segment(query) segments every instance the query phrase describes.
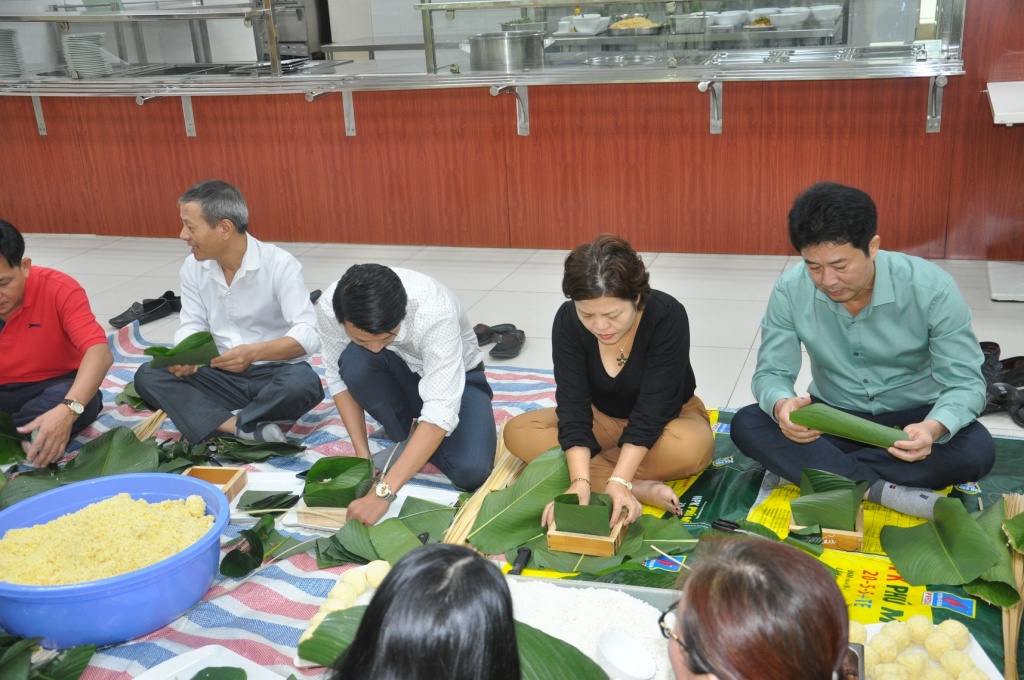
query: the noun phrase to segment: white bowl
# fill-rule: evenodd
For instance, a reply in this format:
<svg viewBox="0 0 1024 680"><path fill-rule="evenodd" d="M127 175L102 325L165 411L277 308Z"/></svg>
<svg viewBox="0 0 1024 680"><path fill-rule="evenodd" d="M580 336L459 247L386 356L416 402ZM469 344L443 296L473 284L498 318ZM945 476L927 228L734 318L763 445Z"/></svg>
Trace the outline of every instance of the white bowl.
<svg viewBox="0 0 1024 680"><path fill-rule="evenodd" d="M748 15L752 14L763 15L777 14L782 10L778 7L762 7L760 8L756 8L749 10Z"/></svg>
<svg viewBox="0 0 1024 680"><path fill-rule="evenodd" d="M609 25L610 25L611 19L608 15L600 18L600 24L597 33L600 33L608 29Z"/></svg>
<svg viewBox="0 0 1024 680"><path fill-rule="evenodd" d="M705 16L712 17L720 13L717 11L702 11L700 12L692 12L686 15L689 16L696 17Z"/></svg>
<svg viewBox="0 0 1024 680"><path fill-rule="evenodd" d="M801 17L800 21L805 21L811 17L811 11L809 7L791 7L787 8L782 8L781 13L798 13Z"/></svg>
<svg viewBox="0 0 1024 680"><path fill-rule="evenodd" d="M772 11L765 11L765 9L772 9L770 8L762 8L756 11L751 11L747 12L747 17L748 23L752 23L761 18L766 17L772 21L772 25L775 26L774 18L779 15L779 11L776 9Z"/></svg>
<svg viewBox="0 0 1024 680"><path fill-rule="evenodd" d="M732 27L739 26L747 21L747 12L740 10L732 10L728 11L724 11L714 17L716 25L728 26Z"/></svg>
<svg viewBox="0 0 1024 680"><path fill-rule="evenodd" d="M812 15L816 21L823 22L828 22L833 21L838 18L842 11L842 5L820 5L818 6L813 6L810 8Z"/></svg>
<svg viewBox="0 0 1024 680"><path fill-rule="evenodd" d="M599 18L602 16L598 13L585 13L581 15L584 19L590 19Z"/></svg>
<svg viewBox="0 0 1024 680"><path fill-rule="evenodd" d="M649 680L654 677L657 672L657 666L654 660L643 644L631 636L619 631L612 630L604 632L599 638L597 651L598 663L611 677L623 680Z"/></svg>
<svg viewBox="0 0 1024 680"><path fill-rule="evenodd" d="M599 32L602 19L599 14L592 17L577 17L573 20L572 24L576 32L587 35L593 35Z"/></svg>
<svg viewBox="0 0 1024 680"><path fill-rule="evenodd" d="M788 12L784 11L777 14L769 16L773 25L779 28L792 28L798 26L804 22L799 13L793 12Z"/></svg>

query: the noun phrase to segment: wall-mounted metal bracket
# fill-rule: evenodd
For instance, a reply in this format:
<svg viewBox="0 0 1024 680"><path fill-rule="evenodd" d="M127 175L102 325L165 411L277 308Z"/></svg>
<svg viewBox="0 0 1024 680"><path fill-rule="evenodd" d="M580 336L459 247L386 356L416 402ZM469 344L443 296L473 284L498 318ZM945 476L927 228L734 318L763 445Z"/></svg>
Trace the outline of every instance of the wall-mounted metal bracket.
<svg viewBox="0 0 1024 680"><path fill-rule="evenodd" d="M196 137L196 131L192 105L192 101L191 96L185 95L181 97L181 98L186 134L189 137Z"/></svg>
<svg viewBox="0 0 1024 680"><path fill-rule="evenodd" d="M356 136L356 131L352 90L342 90L343 110L346 136ZM312 90L305 93L305 98L307 102L312 102L336 91L329 88L324 90Z"/></svg>
<svg viewBox="0 0 1024 680"><path fill-rule="evenodd" d="M947 76L942 75L929 78L929 87L927 109L926 133L938 133L941 129L942 106L943 90L948 82Z"/></svg>
<svg viewBox="0 0 1024 680"><path fill-rule="evenodd" d="M702 81L698 83L698 90L701 92L710 92L710 134L722 134L723 128L722 83L719 81Z"/></svg>
<svg viewBox="0 0 1024 680"><path fill-rule="evenodd" d="M40 97L34 94L31 99L36 121L38 134L41 136L47 136L47 131L44 117L42 109Z"/></svg>
<svg viewBox="0 0 1024 680"><path fill-rule="evenodd" d="M490 94L495 97L505 93L514 95L516 99L517 132L519 136L529 136L530 128L528 90L527 86L499 86L495 85L490 87Z"/></svg>

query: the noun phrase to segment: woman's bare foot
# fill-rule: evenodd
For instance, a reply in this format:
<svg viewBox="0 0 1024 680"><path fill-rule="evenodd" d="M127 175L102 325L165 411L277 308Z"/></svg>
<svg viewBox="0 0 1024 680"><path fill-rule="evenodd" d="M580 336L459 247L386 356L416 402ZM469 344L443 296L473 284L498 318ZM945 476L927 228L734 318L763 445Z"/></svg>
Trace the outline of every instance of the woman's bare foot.
<svg viewBox="0 0 1024 680"><path fill-rule="evenodd" d="M655 480L634 480L632 493L641 503L666 510L678 515L680 514L679 500L675 493L663 482Z"/></svg>

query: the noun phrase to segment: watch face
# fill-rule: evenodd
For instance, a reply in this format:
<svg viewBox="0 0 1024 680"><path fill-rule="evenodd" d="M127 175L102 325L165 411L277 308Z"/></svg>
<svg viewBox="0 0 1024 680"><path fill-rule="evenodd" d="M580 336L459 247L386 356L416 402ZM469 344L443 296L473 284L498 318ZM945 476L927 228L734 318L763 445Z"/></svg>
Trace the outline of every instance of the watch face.
<svg viewBox="0 0 1024 680"><path fill-rule="evenodd" d="M64 402L72 412L76 415L81 415L84 411L84 406L80 403L76 401L72 400L65 400Z"/></svg>
<svg viewBox="0 0 1024 680"><path fill-rule="evenodd" d="M386 482L382 481L375 485L375 494L381 498L385 498L391 494L391 490L389 484Z"/></svg>

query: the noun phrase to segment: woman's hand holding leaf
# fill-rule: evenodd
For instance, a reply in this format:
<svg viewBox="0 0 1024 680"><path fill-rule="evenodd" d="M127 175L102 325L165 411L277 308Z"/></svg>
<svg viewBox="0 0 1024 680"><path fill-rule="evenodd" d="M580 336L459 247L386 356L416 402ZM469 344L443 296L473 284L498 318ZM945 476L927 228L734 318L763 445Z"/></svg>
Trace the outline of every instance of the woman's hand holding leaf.
<svg viewBox="0 0 1024 680"><path fill-rule="evenodd" d="M567 494L574 494L578 496L580 505L589 505L590 501L591 489L590 484L581 479L572 483L564 493ZM548 527L554 520L554 500L546 506L542 515L541 526Z"/></svg>

